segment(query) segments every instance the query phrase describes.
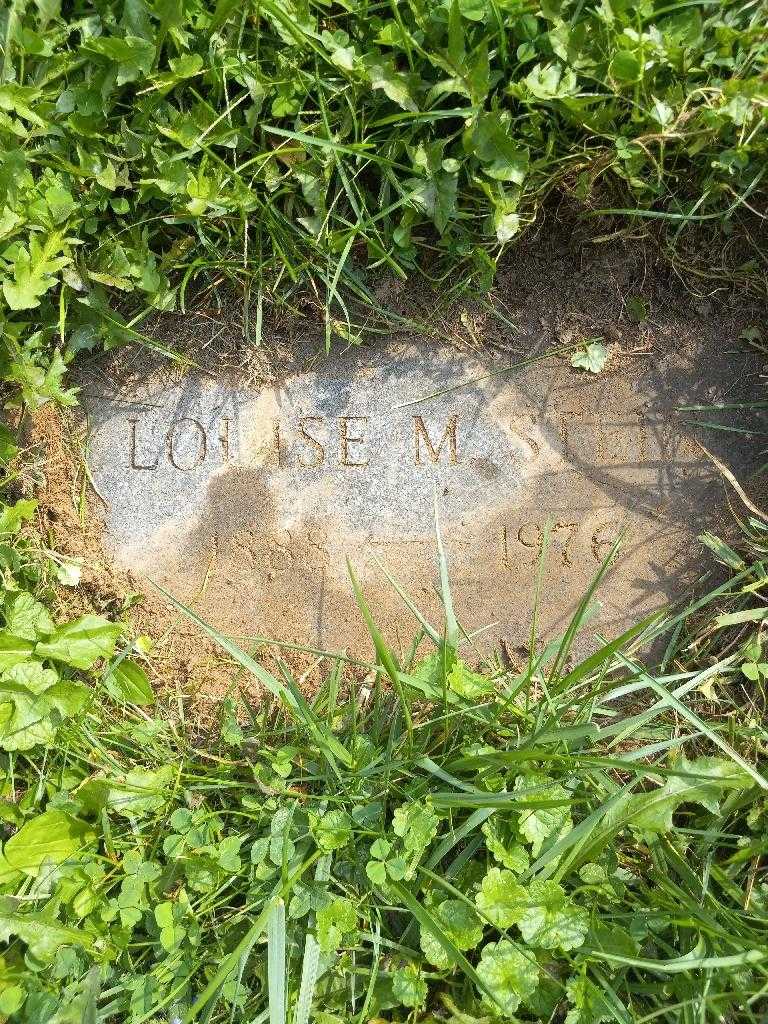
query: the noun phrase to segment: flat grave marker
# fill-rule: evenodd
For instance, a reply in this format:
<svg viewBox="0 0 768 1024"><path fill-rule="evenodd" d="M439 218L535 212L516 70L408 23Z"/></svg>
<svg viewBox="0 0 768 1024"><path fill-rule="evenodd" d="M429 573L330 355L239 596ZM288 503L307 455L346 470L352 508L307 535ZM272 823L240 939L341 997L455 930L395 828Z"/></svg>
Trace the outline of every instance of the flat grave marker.
<svg viewBox="0 0 768 1024"><path fill-rule="evenodd" d="M104 506L106 545L118 563L158 582L224 632L364 653L371 649L347 577L346 557L354 564L377 620L393 641L407 647L417 623L386 577L392 574L431 621L439 624L434 513L437 500L460 623L483 651L502 639L511 650L524 644L528 636L535 577L547 522L551 531L542 591L542 633L562 631L617 535L626 528L623 550L602 589L594 628L613 634L682 592L698 566L696 532L707 524L722 493L717 474L678 407L733 394L736 361L669 352L665 360L615 358L599 376L573 369L565 359L551 359L512 374L498 372L510 362L463 354L448 346L407 341L332 353L287 370L275 383L257 387L209 372L108 368L88 378L82 397L90 425L89 468ZM739 435L711 431L705 439L738 474L748 473L754 453Z"/></svg>

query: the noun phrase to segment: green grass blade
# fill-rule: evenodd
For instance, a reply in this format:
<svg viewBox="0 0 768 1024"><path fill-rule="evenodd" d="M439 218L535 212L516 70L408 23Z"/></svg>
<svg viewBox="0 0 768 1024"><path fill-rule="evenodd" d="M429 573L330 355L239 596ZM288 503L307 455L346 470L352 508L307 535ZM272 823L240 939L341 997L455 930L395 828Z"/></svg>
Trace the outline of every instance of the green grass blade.
<svg viewBox="0 0 768 1024"><path fill-rule="evenodd" d="M319 974L320 948L314 934L308 930L306 934L300 986L293 1018L293 1024L309 1024L315 990ZM320 883L329 881L332 855L328 854L321 858L318 862L315 875L315 881Z"/></svg>
<svg viewBox="0 0 768 1024"><path fill-rule="evenodd" d="M267 949L269 1024L286 1024L286 924L285 903L283 899L278 899L272 906L267 925Z"/></svg>
<svg viewBox="0 0 768 1024"><path fill-rule="evenodd" d="M425 906L417 900L407 887L398 882L389 882L390 886L395 890L403 903L410 911L418 923L433 935L451 961L459 970L496 1004L495 996L487 987L464 955L458 949L435 918Z"/></svg>
<svg viewBox="0 0 768 1024"><path fill-rule="evenodd" d="M558 684L558 689L564 692L571 688L606 662L615 656L617 652L623 649L663 615L662 611L655 611L613 640L605 644L597 651L583 661L570 672L561 678Z"/></svg>
<svg viewBox="0 0 768 1024"><path fill-rule="evenodd" d="M672 708L725 753L728 757L745 770L762 789L768 790L768 780L748 761L743 757L713 729L709 726L693 711L639 666L627 660L624 656L619 654L619 658L630 668L639 672L640 678L660 697L663 702Z"/></svg>
<svg viewBox="0 0 768 1024"><path fill-rule="evenodd" d="M425 618L400 583L388 570L381 560L374 554L373 559L384 574L390 584L409 610L414 615L425 634L438 646L441 641L441 637L439 633Z"/></svg>
<svg viewBox="0 0 768 1024"><path fill-rule="evenodd" d="M702 970L725 969L729 970L765 962L768 958L768 949L750 949L738 954L727 956L686 955L668 960L657 960L627 957L598 950L589 949L590 955L599 960L669 975Z"/></svg>
<svg viewBox="0 0 768 1024"><path fill-rule="evenodd" d="M372 968L370 972L366 994L357 1019L357 1024L363 1024L368 1018L368 1011L373 998L376 984L378 980L380 966L381 932L379 923L377 922L374 929L372 939Z"/></svg>
<svg viewBox="0 0 768 1024"><path fill-rule="evenodd" d="M603 579L607 573L622 542L624 533L622 532L615 541L581 600L573 617L567 628L549 674L547 687L551 689L569 655L575 636L585 621L593 598Z"/></svg>
<svg viewBox="0 0 768 1024"><path fill-rule="evenodd" d="M400 667L396 658L387 645L374 621L349 559L347 559L347 566L355 598L365 622L374 645L377 657L390 679L398 695L407 731L412 741L413 725L410 708L405 695L400 678Z"/></svg>
<svg viewBox="0 0 768 1024"><path fill-rule="evenodd" d="M182 1019L182 1024L192 1024L211 1001L239 963L244 952L252 947L265 931L275 905L280 897L274 897L267 902L246 934L230 955L226 957L219 968Z"/></svg>
<svg viewBox="0 0 768 1024"><path fill-rule="evenodd" d="M449 660L453 659L458 648L459 636L459 629L454 610L449 580L447 558L441 534L439 507L436 486L434 496L434 510L435 530L437 545L441 596L445 617L445 637L447 649L446 656ZM446 668L450 668L449 664Z"/></svg>

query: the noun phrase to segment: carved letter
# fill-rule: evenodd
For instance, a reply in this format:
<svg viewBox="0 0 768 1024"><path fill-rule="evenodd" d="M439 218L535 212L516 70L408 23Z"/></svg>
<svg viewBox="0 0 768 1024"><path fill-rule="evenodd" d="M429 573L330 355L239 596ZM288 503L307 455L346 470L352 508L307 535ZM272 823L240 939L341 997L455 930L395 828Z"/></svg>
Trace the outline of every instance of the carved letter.
<svg viewBox="0 0 768 1024"><path fill-rule="evenodd" d="M136 430L138 418L129 418L127 421L131 427L130 468L136 470L156 470L159 462L159 454L154 464L150 465L141 464L137 463L137 447Z"/></svg>
<svg viewBox="0 0 768 1024"><path fill-rule="evenodd" d="M220 423L218 435L224 459L230 461L230 419L227 417L223 417Z"/></svg>
<svg viewBox="0 0 768 1024"><path fill-rule="evenodd" d="M449 464L456 464L458 460L457 455L457 434L458 416L454 415L449 418L447 426L437 446L432 445L427 429L421 416L414 416L415 439L415 465L422 465L420 445L420 440L424 441L427 449L427 453L432 463L438 463L444 445L448 440L449 448Z"/></svg>
<svg viewBox="0 0 768 1024"><path fill-rule="evenodd" d="M194 419L185 417L176 421L169 430L167 438L167 451L169 460L174 467L180 470L189 471L199 467L205 460L207 453L207 439L205 429L201 423ZM177 460L174 446L178 428L185 423L192 424L197 435L197 452L190 465L182 465Z"/></svg>
<svg viewBox="0 0 768 1024"><path fill-rule="evenodd" d="M309 416L304 416L299 421L299 432L301 436L312 445L312 450L314 454L314 461L310 462L299 460L299 465L305 468L313 468L322 464L325 459L325 450L322 444L305 430L304 424L313 422L324 423L323 417Z"/></svg>
<svg viewBox="0 0 768 1024"><path fill-rule="evenodd" d="M280 422L278 418L273 421L272 429L273 441L276 457L277 468L281 468L283 464L282 461L282 455L280 431Z"/></svg>
<svg viewBox="0 0 768 1024"><path fill-rule="evenodd" d="M351 444L364 442L365 438L362 436L349 436L348 431L348 424L353 421L358 421L365 425L368 421L368 417L352 416L347 416L339 418L339 424L341 443L340 461L341 465L351 467L366 467L369 463L367 460L363 462L351 461L350 458L349 445Z"/></svg>
<svg viewBox="0 0 768 1024"><path fill-rule="evenodd" d="M595 560L603 562L612 548L621 529L621 524L617 522L611 522L610 520L597 528L592 535L591 542L591 550Z"/></svg>

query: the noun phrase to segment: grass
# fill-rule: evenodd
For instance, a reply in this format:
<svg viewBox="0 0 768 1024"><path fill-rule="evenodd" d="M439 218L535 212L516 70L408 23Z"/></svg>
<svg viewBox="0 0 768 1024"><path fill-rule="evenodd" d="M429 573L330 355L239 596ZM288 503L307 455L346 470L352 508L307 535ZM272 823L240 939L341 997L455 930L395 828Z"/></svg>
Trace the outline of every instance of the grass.
<svg viewBox="0 0 768 1024"><path fill-rule="evenodd" d="M444 551L438 548L446 626L401 662L377 629L353 576L353 585L377 653L364 686L346 677L344 660L330 653L318 657L323 684L310 702L283 663L273 674L206 625L238 668L254 675L268 696L261 702L226 700L211 734L198 736L154 697L135 645L117 627L95 617L57 627L31 595L56 568L10 532L8 538L36 569L7 599L2 649L5 844L0 862L0 926L6 943L0 967L0 1013L16 1021L241 1021L340 1024L374 1021L528 1022L760 1021L768 1009L768 958L763 870L768 800L763 717L768 666L762 662L765 568L710 537L710 545L731 573L720 587L673 617L653 616L576 664L569 653L613 550L565 633L514 670L470 670L457 648ZM663 664L651 670L637 656L644 642L670 637ZM19 528L18 515L6 507L4 525Z"/></svg>
<svg viewBox="0 0 768 1024"><path fill-rule="evenodd" d="M652 235L681 272L710 288L725 278L765 295L766 254L761 239L765 208L767 17L765 0L699 0L671 3L642 0L453 0L443 3L342 3L307 0L112 2L6 0L0 11L0 307L3 379L25 404L74 401L64 368L79 351L144 341L140 324L149 309L183 309L192 290L215 303L224 284L244 299L244 331L250 343L260 343L266 310L274 304L321 314L328 344L336 336L355 338L377 318L398 321L375 297L380 278L424 274L442 293L489 287L499 261L548 203L565 204L602 234Z"/></svg>
<svg viewBox="0 0 768 1024"><path fill-rule="evenodd" d="M562 637L539 645L534 611L529 658L514 670L463 661L442 540L437 546L445 621L434 631L403 591L417 634L410 656L399 658L379 629L350 566L351 584L376 652L363 687L334 653L318 654L319 692L309 701L285 663L272 672L201 622L241 673L254 675L266 698L224 700L216 726L201 736L153 690L145 648L123 625L93 614L60 624L49 615L52 585L78 585L78 568L35 538L33 500L0 504L3 627L0 631L0 941L0 1019L17 1024L310 1024L448 1024L757 1023L768 1016L766 701L766 525L758 507L746 509L743 551L704 535L727 581L678 613L652 617L575 663L572 649L613 551ZM489 288L499 261L549 204L562 204L601 233L653 237L666 258L707 287L720 278L765 295L766 15L765 2L610 0L457 0L444 4L266 0L74 2L7 0L0 9L0 376L14 404L75 403L66 368L80 352L130 343L154 344L140 329L150 309L183 310L193 294L215 303L224 287L242 296L246 340L259 345L271 305L322 314L327 343L398 319L375 298L380 277L423 275L443 293ZM0 454L8 496L19 448L2 428ZM638 655L650 638L667 647L655 666ZM575 358L598 369L602 347L588 344ZM717 409L689 409L717 424ZM764 348L759 328L744 341Z"/></svg>

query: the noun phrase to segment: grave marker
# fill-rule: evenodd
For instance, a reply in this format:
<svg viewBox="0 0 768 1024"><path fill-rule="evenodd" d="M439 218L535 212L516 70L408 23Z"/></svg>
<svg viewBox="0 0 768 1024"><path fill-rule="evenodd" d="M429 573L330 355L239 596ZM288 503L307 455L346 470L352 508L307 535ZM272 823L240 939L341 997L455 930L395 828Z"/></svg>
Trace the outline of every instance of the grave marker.
<svg viewBox="0 0 768 1024"><path fill-rule="evenodd" d="M535 574L547 525L550 529L542 605L542 629L550 634L562 629L621 529L628 529L624 550L601 593L603 608L595 624L613 633L681 592L695 558L696 533L711 511L715 472L675 410L718 380L719 366L708 363L708 381L671 353L667 365L636 358L597 376L573 370L564 359L537 364L513 376L497 372L504 364L461 354L449 347L411 343L337 353L287 372L277 383L256 387L195 370L181 376L160 365L142 377L116 370L87 383L82 397L92 427L88 465L104 503L107 545L119 563L156 580L218 627L238 635L269 636L310 646L348 646L358 654L370 649L349 588L344 559L351 557L382 627L406 645L417 624L386 578L390 572L435 623L441 618L435 583L434 502L437 496L459 618L469 634L493 623L477 642L486 649L500 638L513 648L527 639ZM737 472L748 469L749 452L738 440L721 433L718 450Z"/></svg>

